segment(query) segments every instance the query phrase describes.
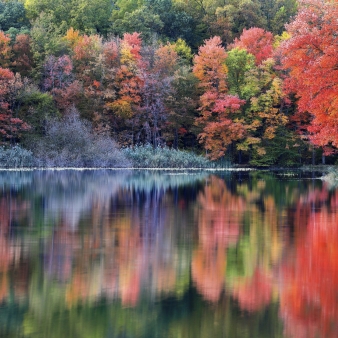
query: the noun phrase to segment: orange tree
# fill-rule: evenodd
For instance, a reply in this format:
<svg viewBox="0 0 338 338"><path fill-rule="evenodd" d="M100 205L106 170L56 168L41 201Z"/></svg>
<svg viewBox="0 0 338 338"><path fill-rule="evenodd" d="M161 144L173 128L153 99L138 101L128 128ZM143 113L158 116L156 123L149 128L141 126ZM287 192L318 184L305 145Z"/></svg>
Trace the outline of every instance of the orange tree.
<svg viewBox="0 0 338 338"><path fill-rule="evenodd" d="M302 0L300 4L300 9L293 22L287 26L287 30L291 37L281 44L283 68L289 72L289 76L286 82L286 87L289 92L296 94L298 114L310 113L311 120L307 127L310 140L314 145L338 147L338 75L337 58L338 38L337 34L338 26L338 1Z"/></svg>
<svg viewBox="0 0 338 338"><path fill-rule="evenodd" d="M245 132L245 129L240 119L234 118L233 114L239 112L241 107L245 103L235 95L229 95L226 82L227 78L227 68L225 63L227 56L226 50L222 47L220 38L216 36L208 40L205 40L205 44L199 48L199 52L194 58L193 74L200 80L200 87L203 93L200 97L200 115L196 120L196 124L202 128L202 132L199 135L199 141L204 144L205 149L209 152L210 159L217 159L225 155L226 150L231 143L242 138Z"/></svg>

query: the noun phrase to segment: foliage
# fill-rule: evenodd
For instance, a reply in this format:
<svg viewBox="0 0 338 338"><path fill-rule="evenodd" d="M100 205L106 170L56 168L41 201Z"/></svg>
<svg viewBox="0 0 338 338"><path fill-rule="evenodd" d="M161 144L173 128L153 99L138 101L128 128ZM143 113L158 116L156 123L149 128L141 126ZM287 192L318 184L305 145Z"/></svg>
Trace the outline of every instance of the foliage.
<svg viewBox="0 0 338 338"><path fill-rule="evenodd" d="M115 33L121 35L125 32L131 33L137 31L135 32L140 32L145 40L150 40L152 36L160 31L163 27L163 23L160 18L158 14L151 12L147 7L143 6L130 13L126 11L126 13L122 19L117 19L114 23L113 28Z"/></svg>
<svg viewBox="0 0 338 338"><path fill-rule="evenodd" d="M74 1L74 5L71 10L70 15L71 16L69 25L75 29L88 33L95 34L97 33L106 36L111 32L111 24L112 22L111 17L114 6L113 2L109 0L99 0L95 1L85 0L78 0Z"/></svg>
<svg viewBox="0 0 338 338"><path fill-rule="evenodd" d="M296 167L301 165L301 153L300 153L302 146L301 140L297 139L291 132L282 128L278 128L274 138L269 140L268 142L263 140L260 146L264 148L265 153L262 157L257 151L253 151L251 155L250 164L256 166L268 166L291 167Z"/></svg>
<svg viewBox="0 0 338 338"><path fill-rule="evenodd" d="M56 58L52 55L46 59L44 66L44 83L43 85L45 90L52 90L56 88L62 88L69 83L71 79L70 79L73 67L71 59L67 56L63 56Z"/></svg>
<svg viewBox="0 0 338 338"><path fill-rule="evenodd" d="M0 63L0 67L4 67L5 68L9 66L9 62L11 55L10 37L6 34L3 33L5 32L0 31L0 57L1 55Z"/></svg>
<svg viewBox="0 0 338 338"><path fill-rule="evenodd" d="M168 121L167 142L177 149L178 147L191 148L192 146L189 142L190 139L194 140L196 132L194 122L196 115L196 110L198 99L196 89L197 83L197 79L191 72L189 67L184 66L175 71L172 83L173 89L173 94L168 97L167 101L169 112Z"/></svg>
<svg viewBox="0 0 338 338"><path fill-rule="evenodd" d="M244 131L240 122L228 116L239 111L244 101L240 100L237 96L227 95L227 89L226 77L228 70L226 64L227 55L224 48L221 45L221 41L219 37L214 37L205 41L204 45L200 47L198 53L194 58L194 63L193 72L200 82L199 85L202 89L203 93L200 97L200 115L196 120L196 124L202 128L202 132L198 136L201 143L203 143L206 150L210 151L209 156L213 159L217 159L224 156L229 145L234 141L242 138Z"/></svg>
<svg viewBox="0 0 338 338"><path fill-rule="evenodd" d="M261 5L261 9L263 14L266 19L266 27L261 27L270 31L275 34L280 34L283 32L285 23L290 22L290 18L292 20L294 15L296 14L297 10L298 1L294 0L278 0L274 1L264 0L259 0Z"/></svg>
<svg viewBox="0 0 338 338"><path fill-rule="evenodd" d="M197 40L199 44L202 40L214 35L219 35L226 44L230 43L242 33L243 29L248 29L252 27L258 27L276 34L281 34L284 28L284 24L288 23L297 10L297 0L277 0L273 1L267 0L232 0L228 1L212 0L175 0L176 5L189 14L198 23L194 29L195 41Z"/></svg>
<svg viewBox="0 0 338 338"><path fill-rule="evenodd" d="M203 130L199 135L200 142L204 144L206 150L209 151L208 155L213 160L215 160L225 156L227 148L235 141L241 140L245 134L245 128L241 120L235 117L240 111L244 101L233 95L220 95L218 98L215 93L207 92L201 96L201 115L197 120L196 118L197 123L203 126Z"/></svg>
<svg viewBox="0 0 338 338"><path fill-rule="evenodd" d="M205 158L194 154L189 152L177 150L166 147L161 147L153 148L151 144L147 144L143 146L130 147L122 149L122 153L126 156L127 159L131 161L133 167L138 168L205 168L212 167L212 163Z"/></svg>
<svg viewBox="0 0 338 338"><path fill-rule="evenodd" d="M188 64L190 64L193 58L193 56L191 48L187 45L186 41L180 38L175 42L174 47L174 48L176 52L183 62L185 62Z"/></svg>
<svg viewBox="0 0 338 338"><path fill-rule="evenodd" d="M154 0L150 1L146 0L141 2L133 1L118 1L116 6L120 6L120 11L113 11L113 17L116 18L113 23L113 31L121 36L125 32L131 33L135 31L141 33L142 37L144 41L150 42L152 37L155 35L164 40L176 40L180 38L190 42L193 40L193 30L195 23L192 17L184 11L182 11L177 8L172 0Z"/></svg>
<svg viewBox="0 0 338 338"><path fill-rule="evenodd" d="M48 55L52 55L59 56L63 54L67 49L64 41L60 37L64 27L55 25L50 14L42 12L36 20L35 20L30 32L32 41L31 45L31 49L33 54L33 59L36 65L34 72L34 74L38 79L42 76L41 72L43 67L43 64Z"/></svg>
<svg viewBox="0 0 338 338"><path fill-rule="evenodd" d="M0 137L0 143L10 140L12 141L19 138L21 132L29 129L29 125L16 116L15 112L13 112L14 104L17 94L20 90L23 84L22 83L20 75L15 76L9 69L5 69L0 67Z"/></svg>
<svg viewBox="0 0 338 338"><path fill-rule="evenodd" d="M247 50L248 53L252 54L255 58L256 64L259 65L265 60L271 57L273 52L273 37L272 33L264 31L262 28L253 27L249 29L244 29L240 37L234 41L233 46L238 48Z"/></svg>
<svg viewBox="0 0 338 338"><path fill-rule="evenodd" d="M59 116L59 114L55 106L53 98L49 93L42 93L36 86L31 83L25 83L24 87L17 99L17 105L16 110L19 118L29 124L30 128L29 132L25 132L22 136L22 142L24 146L26 146L35 139L43 136L45 132L45 127L47 120L55 118Z"/></svg>
<svg viewBox="0 0 338 338"><path fill-rule="evenodd" d="M19 72L22 76L26 76L30 75L30 73L34 65L33 60L33 55L31 46L32 40L28 34L17 34L13 40L14 42L12 52L12 60L11 67L14 72Z"/></svg>
<svg viewBox="0 0 338 338"><path fill-rule="evenodd" d="M221 41L220 37L216 36L212 38L204 41L204 45L200 46L198 53L194 58L194 63L193 72L196 77L200 80L200 86L206 90L213 89L221 93L226 91L226 80L227 68L225 62L227 55Z"/></svg>
<svg viewBox="0 0 338 338"><path fill-rule="evenodd" d="M24 5L19 0L0 0L0 67L15 77L3 81L1 104L3 125L11 124L11 133L2 128L3 142L28 144L43 134L46 121L49 116L66 115L68 110L75 106L81 117L92 123L94 133L103 136L112 136L121 147L151 143L155 149L158 145L201 151L203 147L210 159L225 158L256 165L289 165L309 160L311 144L322 147L313 153L334 154L337 148L335 144L335 124L336 71L332 51L335 45L334 21L337 5L316 0L304 0L298 6L295 0L197 0L99 0L94 2L87 0L25 0ZM283 27L298 10L298 14L287 27L288 32L283 32ZM9 122L11 118L18 118L17 123Z"/></svg>
<svg viewBox="0 0 338 338"><path fill-rule="evenodd" d="M253 55L237 47L228 52L228 57L226 61L228 66L228 80L230 92L237 94L242 98L247 100L241 115L242 123L246 129L245 137L237 145L238 150L248 153L250 163L254 165L273 165L284 161L283 165L290 165L297 156L297 150L302 142L299 138L286 127L289 120L283 108L284 103L282 87L283 83L276 69L274 60L270 58L255 66Z"/></svg>
<svg viewBox="0 0 338 338"><path fill-rule="evenodd" d="M29 26L29 22L26 17L26 13L24 5L21 1L15 0L10 1L2 0L0 2L0 30L8 32L11 28L14 29L18 29L18 30L27 28Z"/></svg>
<svg viewBox="0 0 338 338"><path fill-rule="evenodd" d="M240 49L236 47L229 51L226 59L226 63L228 70L227 77L227 81L229 89L229 93L234 95L238 94L240 98L248 99L252 94L252 85L247 80L248 72L254 68L254 64L255 60L254 56L248 52L244 49Z"/></svg>
<svg viewBox="0 0 338 338"><path fill-rule="evenodd" d="M338 71L336 65L336 56L334 52L338 45L338 38L336 34L336 24L334 23L338 14L338 3L329 1L310 0L301 2L299 11L294 21L287 26L287 30L291 37L280 45L282 56L281 64L284 70L288 71L289 76L286 82L286 87L287 91L296 95L297 99L297 109L299 114L310 113L311 117L311 121L307 128L307 133L312 143L318 146L328 146L326 152L329 153L331 145L335 147L338 145L337 121L336 117L337 113L338 79Z"/></svg>
<svg viewBox="0 0 338 338"><path fill-rule="evenodd" d="M25 3L28 18L35 22L39 17L42 12L49 16L51 23L57 27L61 27L63 32L72 27L82 32L91 33L99 33L105 35L110 31L111 15L113 8L113 3L108 0L99 0L95 1L83 0L57 0L53 1L43 0L27 0Z"/></svg>
<svg viewBox="0 0 338 338"><path fill-rule="evenodd" d="M215 15L209 15L208 23L214 19L216 23L210 23L211 27L214 27L215 33L218 31L223 30L222 35L223 39L228 43L232 42L234 38L238 37L242 32L245 29L252 27L262 27L266 26L266 19L263 14L261 8L261 4L257 1L230 1L230 2L218 7L215 12Z"/></svg>
<svg viewBox="0 0 338 338"><path fill-rule="evenodd" d="M140 78L142 83L140 93L142 99L138 108L136 117L139 121L140 130L136 137L136 142L145 142L152 143L155 148L159 145L163 143L163 139L162 132L168 119L169 110L165 101L173 94L173 74L177 64L177 54L171 45L159 47L156 51L151 45L148 50L148 54L144 59L146 66L141 72Z"/></svg>

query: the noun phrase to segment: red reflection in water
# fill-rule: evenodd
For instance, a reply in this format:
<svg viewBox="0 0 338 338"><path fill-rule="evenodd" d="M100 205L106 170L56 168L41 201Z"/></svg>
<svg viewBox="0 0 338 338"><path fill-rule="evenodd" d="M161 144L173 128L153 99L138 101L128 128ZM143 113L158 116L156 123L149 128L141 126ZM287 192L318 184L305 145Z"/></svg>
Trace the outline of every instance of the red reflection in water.
<svg viewBox="0 0 338 338"><path fill-rule="evenodd" d="M271 302L272 290L272 281L271 277L264 271L259 270L257 267L252 277L248 279L243 283L239 283L235 285L232 293L234 297L238 300L240 308L247 311L256 311L260 310L266 306Z"/></svg>
<svg viewBox="0 0 338 338"><path fill-rule="evenodd" d="M283 284L280 294L280 312L284 320L286 333L291 337L304 338L319 337L337 337L338 329L338 216L338 212L330 212L326 209L322 209L321 211L310 215L307 232L304 236L297 238L294 256L284 265L282 270Z"/></svg>

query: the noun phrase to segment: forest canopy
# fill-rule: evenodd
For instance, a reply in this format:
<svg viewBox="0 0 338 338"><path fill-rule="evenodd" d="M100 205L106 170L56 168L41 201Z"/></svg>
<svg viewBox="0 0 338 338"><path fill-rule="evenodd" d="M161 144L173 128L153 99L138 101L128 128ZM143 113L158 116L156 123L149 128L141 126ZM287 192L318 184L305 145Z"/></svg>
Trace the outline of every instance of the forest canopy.
<svg viewBox="0 0 338 338"><path fill-rule="evenodd" d="M335 50L338 44L337 31L338 2L318 0L240 0L115 0L57 0L53 1L41 0L10 1L0 0L0 143L6 147L18 144L29 150L46 136L46 126L52 121L66 117L75 108L80 117L92 126L93 132L101 137L113 138L120 148L149 144L156 148L166 146L206 155L210 160L224 159L245 164L269 166L274 165L297 165L326 158L333 163L338 143L337 120L338 74Z"/></svg>

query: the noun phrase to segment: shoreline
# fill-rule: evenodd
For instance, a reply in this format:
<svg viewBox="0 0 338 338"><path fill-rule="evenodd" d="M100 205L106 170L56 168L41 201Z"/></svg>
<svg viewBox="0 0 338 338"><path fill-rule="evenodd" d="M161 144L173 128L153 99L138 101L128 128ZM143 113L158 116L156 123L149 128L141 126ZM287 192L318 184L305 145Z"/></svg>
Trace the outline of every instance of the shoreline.
<svg viewBox="0 0 338 338"><path fill-rule="evenodd" d="M299 167L259 167L235 165L231 167L221 168L188 167L184 168L166 167L168 168L156 167L142 167L144 168L136 167L24 167L12 168L0 167L0 171L64 171L68 170L72 171L101 170L109 170L114 171L129 170L134 171L138 170L159 171L269 171L273 172L280 171L320 171L329 172L334 169L338 169L338 165L307 165Z"/></svg>

